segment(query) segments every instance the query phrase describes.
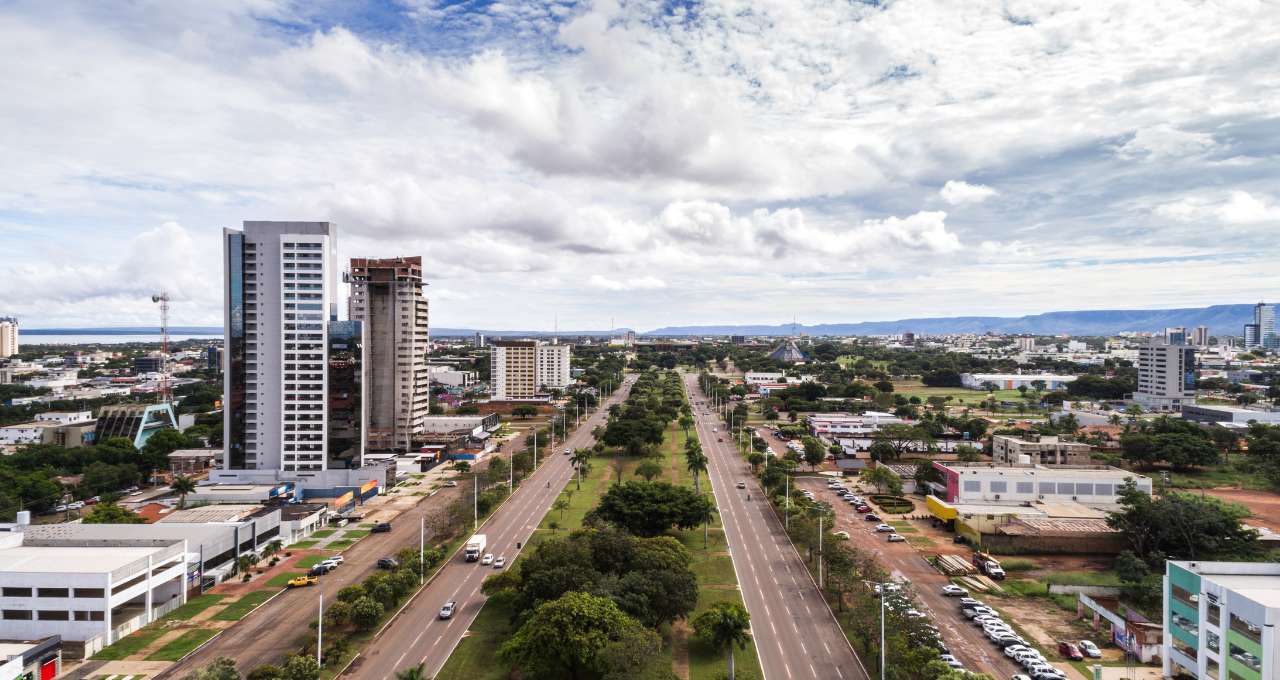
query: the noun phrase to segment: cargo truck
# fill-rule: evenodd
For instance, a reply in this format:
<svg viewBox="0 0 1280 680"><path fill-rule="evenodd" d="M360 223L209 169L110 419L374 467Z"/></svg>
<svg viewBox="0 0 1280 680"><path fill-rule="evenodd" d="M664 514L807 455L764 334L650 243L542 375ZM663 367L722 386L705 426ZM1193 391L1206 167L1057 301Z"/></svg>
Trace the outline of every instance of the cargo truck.
<svg viewBox="0 0 1280 680"><path fill-rule="evenodd" d="M466 543L464 555L467 562L471 562L478 561L482 556L487 545L487 539L485 534L476 534Z"/></svg>
<svg viewBox="0 0 1280 680"><path fill-rule="evenodd" d="M1005 577L1005 573L998 561L994 557L982 552L975 552L972 557L972 563L982 573L995 580L1003 580Z"/></svg>

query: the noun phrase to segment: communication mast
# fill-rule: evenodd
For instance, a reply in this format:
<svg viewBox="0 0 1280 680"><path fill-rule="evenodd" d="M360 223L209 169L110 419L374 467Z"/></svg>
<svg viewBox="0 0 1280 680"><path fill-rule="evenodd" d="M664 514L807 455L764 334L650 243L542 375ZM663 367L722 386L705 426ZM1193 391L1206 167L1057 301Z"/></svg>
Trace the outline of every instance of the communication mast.
<svg viewBox="0 0 1280 680"><path fill-rule="evenodd" d="M169 349L168 345L169 335L168 330L169 296L166 290L152 296L153 303L159 303L161 315L161 331L162 339L160 381L159 390L161 403L167 404L172 401L172 392L169 377Z"/></svg>

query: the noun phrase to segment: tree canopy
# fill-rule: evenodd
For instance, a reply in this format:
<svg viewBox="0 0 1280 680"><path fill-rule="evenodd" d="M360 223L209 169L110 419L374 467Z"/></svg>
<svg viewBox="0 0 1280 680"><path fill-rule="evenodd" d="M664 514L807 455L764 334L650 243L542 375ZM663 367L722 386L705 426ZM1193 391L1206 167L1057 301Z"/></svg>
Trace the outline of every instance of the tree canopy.
<svg viewBox="0 0 1280 680"><path fill-rule="evenodd" d="M1108 524L1123 533L1134 554L1156 567L1166 559L1216 559L1245 560L1258 557L1261 553L1257 532L1242 525L1241 520L1250 514L1246 508L1211 497L1184 493L1168 493L1157 499L1137 489L1133 481L1129 479L1118 493L1121 509L1107 517Z"/></svg>
<svg viewBox="0 0 1280 680"><path fill-rule="evenodd" d="M611 486L592 515L600 520L639 536L648 537L657 536L673 528L687 529L699 526L704 519L711 505L711 501L687 488L660 481L629 481Z"/></svg>

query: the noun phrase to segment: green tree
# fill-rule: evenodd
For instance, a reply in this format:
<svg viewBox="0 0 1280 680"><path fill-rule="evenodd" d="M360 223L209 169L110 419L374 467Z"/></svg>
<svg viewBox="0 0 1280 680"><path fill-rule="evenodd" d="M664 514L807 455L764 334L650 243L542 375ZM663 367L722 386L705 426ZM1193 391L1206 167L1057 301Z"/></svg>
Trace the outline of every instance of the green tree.
<svg viewBox="0 0 1280 680"><path fill-rule="evenodd" d="M862 473L862 479L867 482L875 486L879 492L883 493L887 490L891 495L900 495L902 492L902 483L900 478L889 470L886 466L880 465L876 466Z"/></svg>
<svg viewBox="0 0 1280 680"><path fill-rule="evenodd" d="M536 406L525 404L521 404L512 408L512 413L513 417L524 419L538 415L538 410Z"/></svg>
<svg viewBox="0 0 1280 680"><path fill-rule="evenodd" d="M765 455L759 452L754 451L747 455L747 461L751 466L754 473L758 472L759 466L764 463L766 459Z"/></svg>
<svg viewBox="0 0 1280 680"><path fill-rule="evenodd" d="M191 477L179 475L174 478L170 486L171 490L179 495L179 501L178 505L179 509L184 508L187 495L196 491L196 483Z"/></svg>
<svg viewBox="0 0 1280 680"><path fill-rule="evenodd" d="M241 676L236 668L234 659L226 657L218 657L212 662L206 666L184 676L183 680L241 680Z"/></svg>
<svg viewBox="0 0 1280 680"><path fill-rule="evenodd" d="M1168 493L1157 500L1137 488L1133 480L1128 480L1117 493L1121 510L1108 515L1107 524L1122 533L1134 554L1145 560L1154 568L1163 569L1164 559L1203 559L1244 560L1256 558L1261 554L1257 531L1242 526L1241 520L1250 514L1247 508L1211 497L1181 493Z"/></svg>
<svg viewBox="0 0 1280 680"><path fill-rule="evenodd" d="M556 600L540 605L499 650L500 658L517 666L523 676L537 678L564 678L577 679L595 677L603 670L601 654L610 643L621 639L638 624L624 613L613 600L580 592L570 592Z"/></svg>
<svg viewBox="0 0 1280 680"><path fill-rule="evenodd" d="M351 603L350 620L355 627L362 631L370 631L378 625L384 610L383 605L372 597L365 595Z"/></svg>
<svg viewBox="0 0 1280 680"><path fill-rule="evenodd" d="M686 468L693 474L695 487L695 493L700 494L700 481L701 473L706 472L709 460L699 447L686 452Z"/></svg>
<svg viewBox="0 0 1280 680"><path fill-rule="evenodd" d="M593 513L602 520L638 536L657 536L674 527L684 529L693 528L701 524L711 501L693 490L663 482L649 482L629 481L611 486Z"/></svg>
<svg viewBox="0 0 1280 680"><path fill-rule="evenodd" d="M896 460L898 456L897 450L888 441L874 441L869 448L869 453L872 460L878 462L886 462Z"/></svg>
<svg viewBox="0 0 1280 680"><path fill-rule="evenodd" d="M245 680L285 680L284 671L280 666L272 664L263 664L253 669L245 676Z"/></svg>
<svg viewBox="0 0 1280 680"><path fill-rule="evenodd" d="M959 461L964 462L977 462L980 458L980 451L971 445L963 444L956 447L954 451Z"/></svg>
<svg viewBox="0 0 1280 680"><path fill-rule="evenodd" d="M694 426L695 422L691 416L687 415L682 415L679 420L679 425L682 429L687 440L689 436L689 430Z"/></svg>
<svg viewBox="0 0 1280 680"><path fill-rule="evenodd" d="M395 676L395 680L428 680L425 674L424 665L420 663L414 666L396 672Z"/></svg>
<svg viewBox="0 0 1280 680"><path fill-rule="evenodd" d="M735 671L733 651L735 647L746 648L749 640L748 632L750 625L750 616L744 607L736 602L719 602L693 619L692 624L697 638L717 651L727 652L727 664L729 679L733 680Z"/></svg>
<svg viewBox="0 0 1280 680"><path fill-rule="evenodd" d="M571 456L571 462L575 468L580 472L576 477L577 483L577 489L581 489L581 476L587 472L590 468L591 449L583 448L575 449Z"/></svg>
<svg viewBox="0 0 1280 680"><path fill-rule="evenodd" d="M803 459L805 463L809 465L811 469L815 468L825 460L826 452L820 441L813 437L805 437L802 441L804 449Z"/></svg>
<svg viewBox="0 0 1280 680"><path fill-rule="evenodd" d="M553 504L552 509L558 512L562 519L564 511L570 507L569 500L563 497L559 497Z"/></svg>
<svg viewBox="0 0 1280 680"><path fill-rule="evenodd" d="M663 466L654 460L643 460L635 469L634 474L643 478L647 481L652 481L653 478L661 475L664 470Z"/></svg>
<svg viewBox="0 0 1280 680"><path fill-rule="evenodd" d="M315 658L309 655L296 655L288 658L283 668L284 680L319 680L321 669Z"/></svg>
<svg viewBox="0 0 1280 680"><path fill-rule="evenodd" d="M132 511L117 504L104 502L93 505L91 510L80 520L86 524L138 524L145 523L145 520Z"/></svg>

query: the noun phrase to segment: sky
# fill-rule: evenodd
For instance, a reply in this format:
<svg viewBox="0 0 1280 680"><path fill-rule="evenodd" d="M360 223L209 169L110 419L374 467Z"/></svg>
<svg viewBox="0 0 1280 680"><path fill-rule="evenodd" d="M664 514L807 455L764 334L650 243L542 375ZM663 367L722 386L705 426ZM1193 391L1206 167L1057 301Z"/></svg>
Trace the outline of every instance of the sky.
<svg viewBox="0 0 1280 680"><path fill-rule="evenodd" d="M1263 0L1022 1L886 0L356 0L90 1L0 0L0 316L17 315L25 327L156 325L152 292L169 290L175 325L222 325L221 230L251 219L334 221L340 257L422 255L434 326L537 330L737 323L822 323L970 314L1017 315L1058 310L1181 307L1280 298L1280 7Z"/></svg>

